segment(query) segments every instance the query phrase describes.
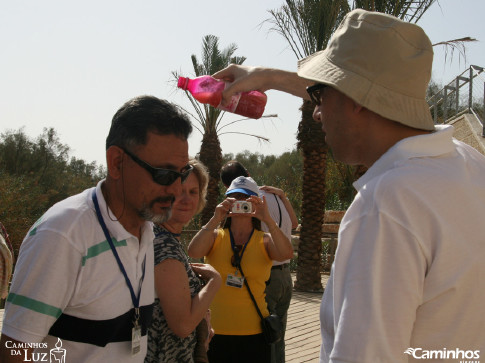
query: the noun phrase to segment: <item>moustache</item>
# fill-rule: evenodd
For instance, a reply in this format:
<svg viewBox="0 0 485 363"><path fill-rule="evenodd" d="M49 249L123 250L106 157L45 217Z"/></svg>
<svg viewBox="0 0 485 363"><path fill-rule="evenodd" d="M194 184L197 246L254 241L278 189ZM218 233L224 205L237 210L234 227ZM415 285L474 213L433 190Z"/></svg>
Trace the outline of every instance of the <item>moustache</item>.
<svg viewBox="0 0 485 363"><path fill-rule="evenodd" d="M171 195L169 196L160 197L153 199L150 203L150 208L152 208L155 203L161 203L170 202L172 206L175 200L175 196Z"/></svg>

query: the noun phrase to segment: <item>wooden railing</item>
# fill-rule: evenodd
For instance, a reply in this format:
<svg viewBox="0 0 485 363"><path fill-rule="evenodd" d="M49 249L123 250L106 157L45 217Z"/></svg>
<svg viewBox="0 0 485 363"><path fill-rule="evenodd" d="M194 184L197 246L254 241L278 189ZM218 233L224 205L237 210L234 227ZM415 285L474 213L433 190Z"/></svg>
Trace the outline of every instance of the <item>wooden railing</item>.
<svg viewBox="0 0 485 363"><path fill-rule="evenodd" d="M471 65L471 66L433 95L427 100L434 120L435 124L442 124L464 113L470 113L475 115L482 124L482 136L485 137L485 69L479 66Z"/></svg>
<svg viewBox="0 0 485 363"><path fill-rule="evenodd" d="M346 211L326 211L324 217L324 222L322 226L323 237L322 240L322 252L321 256L322 260L322 272L329 272L333 262L338 242L338 234L340 223ZM299 229L292 232L292 242L294 249L295 255L291 264L292 269L295 269L299 242Z"/></svg>

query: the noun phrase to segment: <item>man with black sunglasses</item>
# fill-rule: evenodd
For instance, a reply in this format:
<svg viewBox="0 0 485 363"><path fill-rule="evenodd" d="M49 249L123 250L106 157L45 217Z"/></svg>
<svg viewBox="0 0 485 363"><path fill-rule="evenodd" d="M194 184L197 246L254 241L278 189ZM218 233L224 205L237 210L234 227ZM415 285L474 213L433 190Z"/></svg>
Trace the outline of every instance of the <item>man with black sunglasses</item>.
<svg viewBox="0 0 485 363"><path fill-rule="evenodd" d="M231 66L215 74L215 78L233 82L223 93L223 104L236 92L276 89L313 101L315 105L313 116L326 134L325 139L336 159L351 165L365 165L369 170L353 184L358 193L340 224L338 247L330 278L324 293L320 313L322 340L320 362L406 362L417 359L448 361L479 360L485 353L485 318L483 312L485 297L485 225L483 221L485 210L485 157L473 148L453 138L454 128L449 125L434 125L426 99L426 91L431 74L433 51L431 41L420 27L389 15L357 9L347 14L336 30L326 49L300 60L298 73L259 67Z"/></svg>
<svg viewBox="0 0 485 363"><path fill-rule="evenodd" d="M162 223L170 217L172 203L182 190L181 184L193 169L188 164L188 137L192 130L191 122L175 105L151 96L141 96L128 101L114 115L106 144L108 176L94 187L58 203L48 210L30 230L23 241L5 311L0 349L0 362L32 361L57 348L62 348L69 362L144 362L147 340L146 333L152 314L154 291L153 222Z"/></svg>

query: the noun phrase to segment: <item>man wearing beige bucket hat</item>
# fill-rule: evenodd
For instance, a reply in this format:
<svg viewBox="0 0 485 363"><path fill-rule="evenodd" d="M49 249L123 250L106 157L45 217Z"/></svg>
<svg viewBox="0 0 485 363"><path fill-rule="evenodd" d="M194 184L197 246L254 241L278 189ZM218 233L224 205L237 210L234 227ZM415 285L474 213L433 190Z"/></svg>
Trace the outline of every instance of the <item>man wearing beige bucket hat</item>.
<svg viewBox="0 0 485 363"><path fill-rule="evenodd" d="M323 297L320 315L322 333L321 362L405 362L420 359L455 362L485 357L485 315L482 310L485 299L485 231L485 157L469 146L454 139L452 126L434 126L425 98L427 86L430 79L433 54L431 42L421 28L388 15L358 9L349 13L336 31L327 48L300 61L297 73L268 68L231 65L213 76L233 82L224 93L224 100L236 92L275 89L315 101L314 119L322 124L326 141L336 158L350 165L365 165L369 169L354 185L358 192L341 223L338 247L331 275Z"/></svg>

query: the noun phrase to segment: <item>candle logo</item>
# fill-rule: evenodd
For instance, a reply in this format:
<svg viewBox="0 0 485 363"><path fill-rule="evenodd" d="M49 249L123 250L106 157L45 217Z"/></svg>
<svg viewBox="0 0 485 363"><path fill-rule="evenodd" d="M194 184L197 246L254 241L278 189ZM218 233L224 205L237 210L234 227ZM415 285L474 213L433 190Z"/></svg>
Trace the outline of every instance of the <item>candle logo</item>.
<svg viewBox="0 0 485 363"><path fill-rule="evenodd" d="M59 337L54 349L53 347L50 351L50 362L53 363L65 363L66 353L66 349L62 349L62 342Z"/></svg>

